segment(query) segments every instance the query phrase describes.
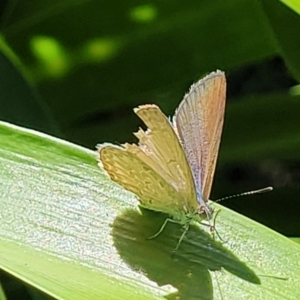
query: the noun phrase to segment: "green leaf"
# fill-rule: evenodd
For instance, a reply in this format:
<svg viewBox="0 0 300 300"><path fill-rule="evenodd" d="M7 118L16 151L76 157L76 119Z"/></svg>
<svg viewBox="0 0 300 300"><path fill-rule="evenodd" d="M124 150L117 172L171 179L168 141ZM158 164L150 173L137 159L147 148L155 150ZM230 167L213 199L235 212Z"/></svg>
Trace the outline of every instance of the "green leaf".
<svg viewBox="0 0 300 300"><path fill-rule="evenodd" d="M0 219L0 260L1 268L53 296L60 299L155 299L165 297L175 299L177 295L181 299L231 299L300 299L299 276L300 272L299 255L300 248L298 244L265 227L223 207L216 221L217 230L224 241L214 239L205 226L192 226L176 253L172 252L181 233L181 227L176 224L169 224L161 235L152 241L146 238L157 232L166 216L146 210L139 210L137 201L133 195L110 181L98 167L94 152L55 138L30 130L23 129L6 123L1 123L0 128L1 147L0 152ZM222 206L214 205L217 210Z"/></svg>
<svg viewBox="0 0 300 300"><path fill-rule="evenodd" d="M300 244L300 238L294 237L296 238L289 238L295 242Z"/></svg>
<svg viewBox="0 0 300 300"><path fill-rule="evenodd" d="M0 300L7 300L7 299L3 290L2 285L0 285Z"/></svg>
<svg viewBox="0 0 300 300"><path fill-rule="evenodd" d="M282 0L280 1L284 3L292 9L299 14L300 14L300 4L298 0Z"/></svg>
<svg viewBox="0 0 300 300"><path fill-rule="evenodd" d="M261 2L264 9L265 14L268 19L273 31L277 43L281 50L281 54L285 60L288 67L293 74L299 81L300 77L299 51L300 45L300 40L294 37L299 36L300 27L299 4L299 0L297 5L292 1L284 1L262 0ZM281 2L286 2L290 7L288 7ZM291 6L294 10L290 8Z"/></svg>
<svg viewBox="0 0 300 300"><path fill-rule="evenodd" d="M20 64L0 36L0 49L6 53L0 52L0 91L1 95L0 100L0 119L9 122L15 123L19 125L37 129L53 134L59 134L59 131L51 114L46 104L41 99L34 88L30 86L24 77L20 72ZM19 71L17 68L18 65Z"/></svg>

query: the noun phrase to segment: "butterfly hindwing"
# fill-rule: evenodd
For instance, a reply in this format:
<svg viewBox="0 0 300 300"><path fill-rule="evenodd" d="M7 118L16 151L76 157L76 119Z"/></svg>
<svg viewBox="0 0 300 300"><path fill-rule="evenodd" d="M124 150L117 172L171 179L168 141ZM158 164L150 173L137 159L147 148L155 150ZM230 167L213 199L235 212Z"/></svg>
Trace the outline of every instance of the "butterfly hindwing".
<svg viewBox="0 0 300 300"><path fill-rule="evenodd" d="M138 158L136 155L126 150L126 145L124 147L108 144L98 145L99 156L101 167L107 172L111 179L130 191L137 195L142 206L146 207L146 208L171 214L178 212L182 212L182 200L176 190L149 166Z"/></svg>

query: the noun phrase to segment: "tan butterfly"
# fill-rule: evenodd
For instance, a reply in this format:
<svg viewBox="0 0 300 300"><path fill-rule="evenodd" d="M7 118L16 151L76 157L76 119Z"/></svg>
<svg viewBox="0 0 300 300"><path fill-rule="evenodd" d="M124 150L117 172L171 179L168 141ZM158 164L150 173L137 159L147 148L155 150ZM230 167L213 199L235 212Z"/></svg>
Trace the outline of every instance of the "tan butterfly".
<svg viewBox="0 0 300 300"><path fill-rule="evenodd" d="M225 106L226 90L226 82L224 72L216 71L205 77L192 86L180 104L171 122L156 105L143 105L133 110L149 128L145 131L141 128L135 135L139 140L139 145L127 143L121 146L106 144L97 145L99 156L99 164L107 173L111 179L138 196L141 206L149 209L166 213L173 219L167 219L161 229L155 236L159 234L168 221L174 221L182 224L187 228L191 221L201 222L204 218L211 218L212 210L207 202L210 194L215 169L222 130ZM184 235L183 234L176 248L177 249Z"/></svg>

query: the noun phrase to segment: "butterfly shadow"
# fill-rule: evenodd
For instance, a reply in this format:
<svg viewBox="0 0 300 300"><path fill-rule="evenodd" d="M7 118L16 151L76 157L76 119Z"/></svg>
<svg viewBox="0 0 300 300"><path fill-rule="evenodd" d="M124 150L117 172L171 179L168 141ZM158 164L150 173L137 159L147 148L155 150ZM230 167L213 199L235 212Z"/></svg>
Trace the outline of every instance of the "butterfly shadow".
<svg viewBox="0 0 300 300"><path fill-rule="evenodd" d="M151 280L157 283L158 286L171 285L178 291L165 296L169 299L214 299L213 281L210 273L225 270L244 280L254 284L260 284L260 281L256 274L225 247L224 243L217 241L208 233L196 226L192 225L186 234L178 250L174 252L176 246L182 232L182 227L178 224L168 223L163 232L159 236L154 239L146 239L158 231L163 223L167 216L163 214L141 209L141 215L135 210L127 210L121 215L117 217L112 225L112 232L114 243L121 257L130 267L143 273Z"/></svg>

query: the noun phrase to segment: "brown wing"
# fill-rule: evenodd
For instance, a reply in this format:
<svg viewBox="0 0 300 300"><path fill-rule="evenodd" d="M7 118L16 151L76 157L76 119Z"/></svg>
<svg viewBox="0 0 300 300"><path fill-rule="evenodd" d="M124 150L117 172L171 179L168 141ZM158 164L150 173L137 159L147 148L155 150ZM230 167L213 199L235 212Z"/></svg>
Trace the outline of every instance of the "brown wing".
<svg viewBox="0 0 300 300"><path fill-rule="evenodd" d="M226 93L226 81L224 73L220 71L215 71L191 86L189 93L185 95L177 110L173 119L174 127L178 134L184 148L185 152L193 173L197 191L201 192L202 200L207 201L209 198L215 170L223 123L225 107Z"/></svg>

